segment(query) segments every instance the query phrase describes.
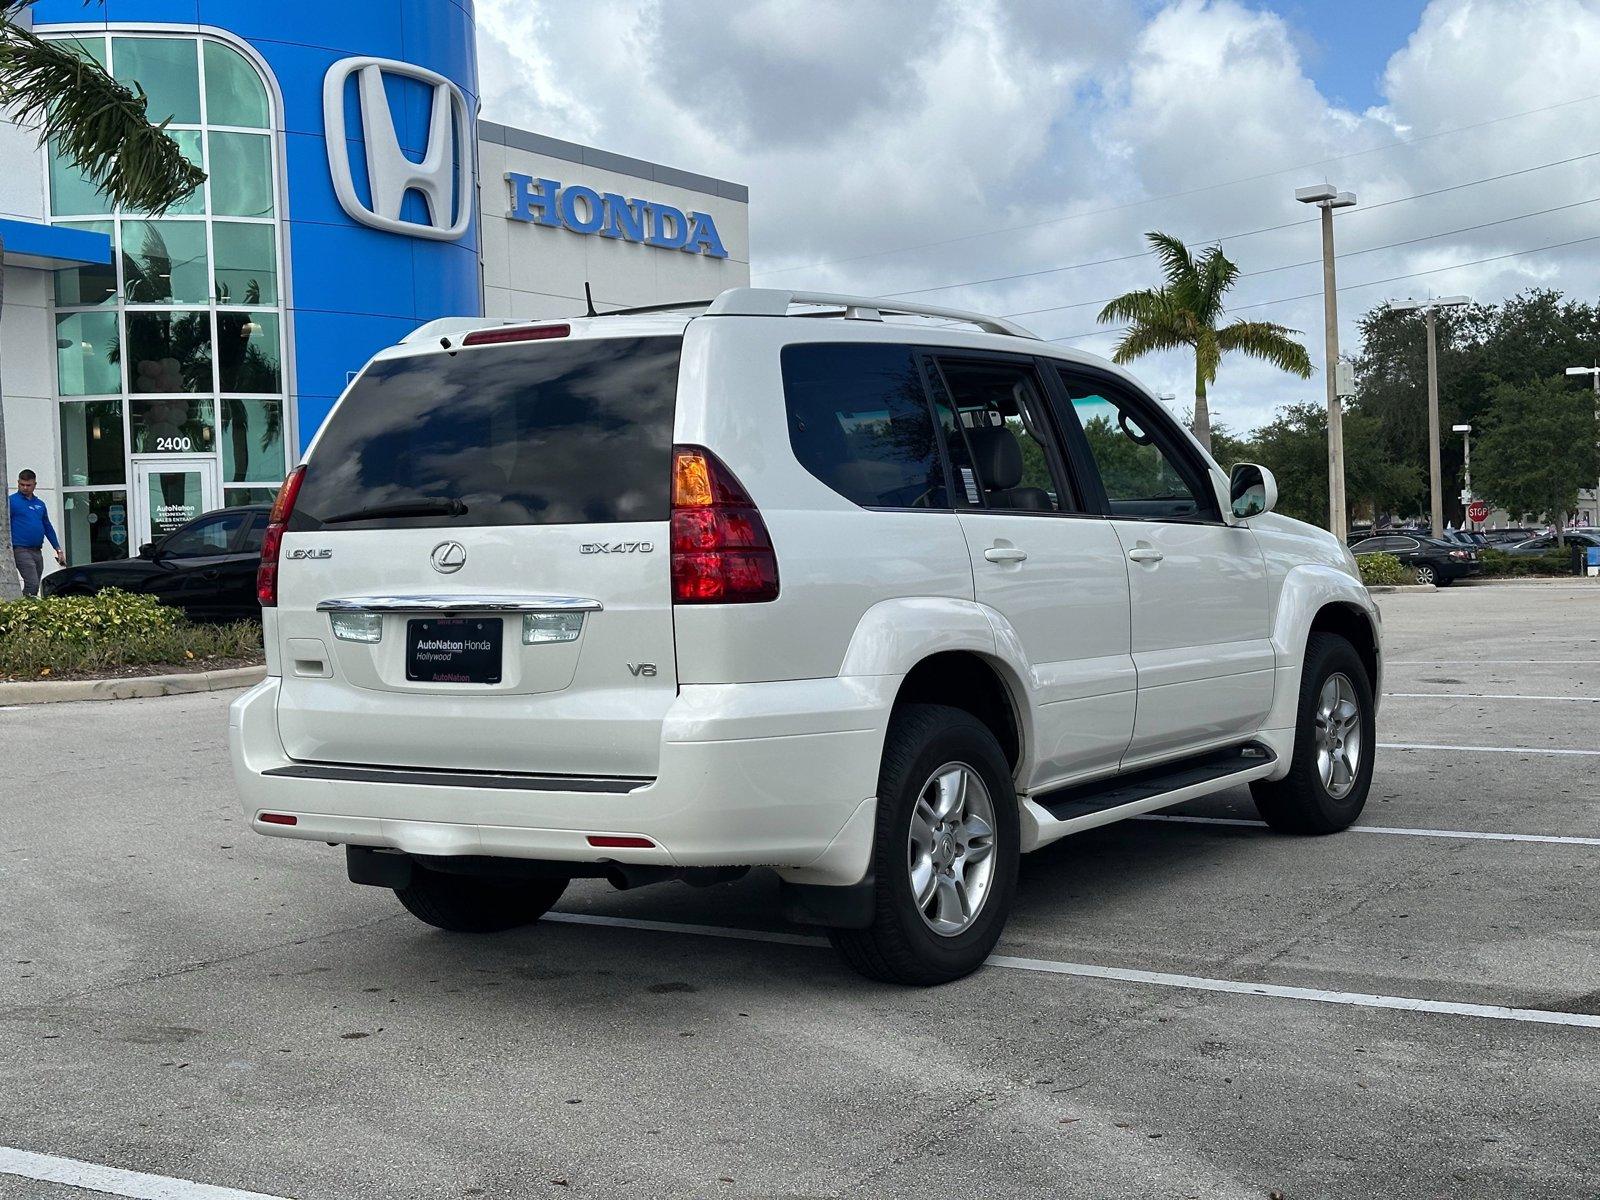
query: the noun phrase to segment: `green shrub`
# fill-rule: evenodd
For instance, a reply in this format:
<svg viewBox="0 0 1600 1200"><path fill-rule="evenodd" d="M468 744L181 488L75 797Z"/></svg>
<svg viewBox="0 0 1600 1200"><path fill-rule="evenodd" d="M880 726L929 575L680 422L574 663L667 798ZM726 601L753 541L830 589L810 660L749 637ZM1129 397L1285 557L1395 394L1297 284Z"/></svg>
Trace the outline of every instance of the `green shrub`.
<svg viewBox="0 0 1600 1200"><path fill-rule="evenodd" d="M260 660L262 653L261 627L252 621L223 625L203 625L189 622L179 610L161 604L152 597L110 590L91 596L72 596L24 599L0 604L0 678L34 678L100 672L127 667L198 667L215 660Z"/></svg>
<svg viewBox="0 0 1600 1200"><path fill-rule="evenodd" d="M1549 550L1537 556L1512 556L1501 550L1486 548L1481 552L1480 559L1483 575L1510 577L1564 575L1570 574L1570 548Z"/></svg>
<svg viewBox="0 0 1600 1200"><path fill-rule="evenodd" d="M125 638L154 634L173 629L184 619L180 610L163 605L153 597L109 589L92 596L68 596L20 599L0 606L0 641L23 631L39 635L48 641L79 644L108 637Z"/></svg>
<svg viewBox="0 0 1600 1200"><path fill-rule="evenodd" d="M1360 556L1357 560L1361 573L1363 583L1369 586L1385 586L1406 584L1414 581L1411 574L1394 555L1387 553L1374 553Z"/></svg>

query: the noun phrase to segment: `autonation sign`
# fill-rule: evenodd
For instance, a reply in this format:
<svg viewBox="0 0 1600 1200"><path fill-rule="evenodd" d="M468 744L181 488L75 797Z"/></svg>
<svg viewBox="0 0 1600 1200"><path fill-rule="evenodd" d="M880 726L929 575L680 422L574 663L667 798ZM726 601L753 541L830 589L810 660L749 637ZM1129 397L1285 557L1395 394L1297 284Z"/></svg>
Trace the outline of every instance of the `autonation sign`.
<svg viewBox="0 0 1600 1200"><path fill-rule="evenodd" d="M561 227L576 233L618 239L660 248L703 254L716 258L728 257L711 215L701 212L685 212L673 206L611 193L601 193L582 185L564 185L558 181L511 172L504 176L510 188L509 218L551 227Z"/></svg>

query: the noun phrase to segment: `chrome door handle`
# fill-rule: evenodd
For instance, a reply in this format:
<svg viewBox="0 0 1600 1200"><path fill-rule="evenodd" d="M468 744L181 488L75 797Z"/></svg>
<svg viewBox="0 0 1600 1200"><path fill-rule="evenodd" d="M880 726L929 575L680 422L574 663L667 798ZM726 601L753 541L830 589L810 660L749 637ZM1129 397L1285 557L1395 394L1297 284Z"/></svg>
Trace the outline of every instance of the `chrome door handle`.
<svg viewBox="0 0 1600 1200"><path fill-rule="evenodd" d="M1158 563L1163 560L1164 556L1160 551L1152 547L1137 547L1127 552L1129 559L1138 562Z"/></svg>
<svg viewBox="0 0 1600 1200"><path fill-rule="evenodd" d="M996 563L1019 563L1027 559L1027 552L1017 547L1001 546L995 546L984 550L984 556L988 561Z"/></svg>

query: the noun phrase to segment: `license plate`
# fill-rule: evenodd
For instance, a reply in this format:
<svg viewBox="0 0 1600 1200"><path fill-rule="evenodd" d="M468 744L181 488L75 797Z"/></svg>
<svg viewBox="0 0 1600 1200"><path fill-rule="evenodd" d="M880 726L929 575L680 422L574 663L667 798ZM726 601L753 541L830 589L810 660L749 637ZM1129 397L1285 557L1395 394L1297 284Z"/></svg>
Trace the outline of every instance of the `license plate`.
<svg viewBox="0 0 1600 1200"><path fill-rule="evenodd" d="M406 677L408 681L495 684L501 682L503 623L498 617L477 618L415 619L407 622Z"/></svg>

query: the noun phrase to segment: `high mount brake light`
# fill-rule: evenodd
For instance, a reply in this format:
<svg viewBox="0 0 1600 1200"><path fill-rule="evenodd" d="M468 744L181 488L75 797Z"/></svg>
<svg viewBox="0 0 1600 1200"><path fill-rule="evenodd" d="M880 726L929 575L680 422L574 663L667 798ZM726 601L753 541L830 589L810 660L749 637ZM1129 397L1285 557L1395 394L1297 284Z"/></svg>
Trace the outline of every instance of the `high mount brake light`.
<svg viewBox="0 0 1600 1200"><path fill-rule="evenodd" d="M676 446L673 451L671 537L673 599L676 604L718 604L772 601L780 594L776 553L763 519L746 491L729 469L709 451L699 446Z"/></svg>
<svg viewBox="0 0 1600 1200"><path fill-rule="evenodd" d="M293 470L280 488L270 512L261 547L261 558L257 576L257 598L262 607L275 607L277 603L278 568L282 537L292 512L307 469L302 464Z"/></svg>
<svg viewBox="0 0 1600 1200"><path fill-rule="evenodd" d="M462 342L462 346L471 346L550 339L569 336L571 326L564 324L527 327L509 327L475 331L466 335Z"/></svg>

